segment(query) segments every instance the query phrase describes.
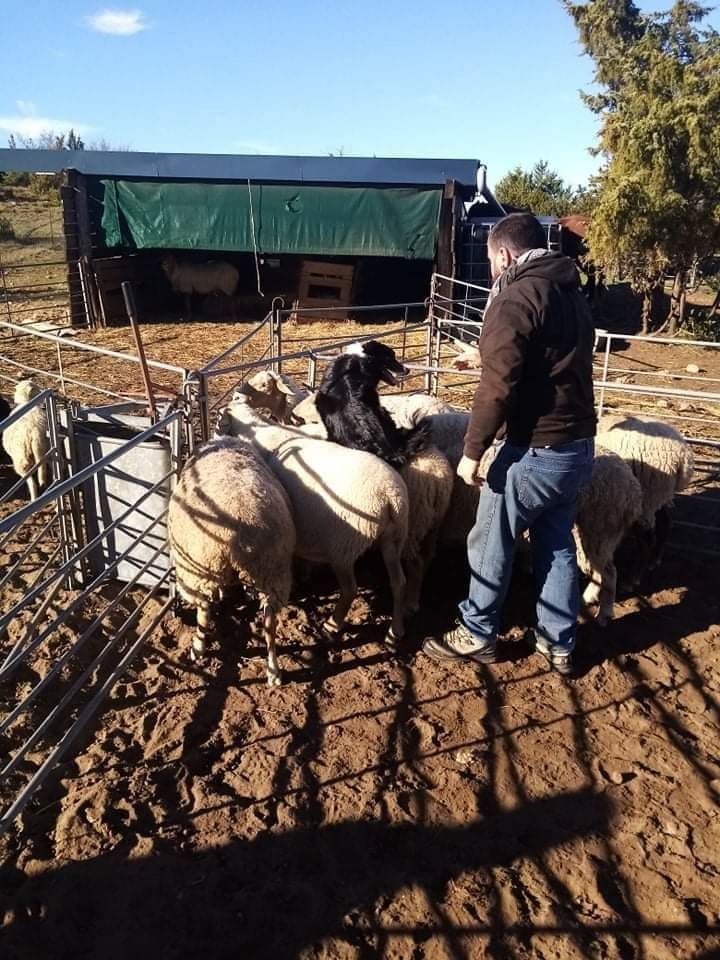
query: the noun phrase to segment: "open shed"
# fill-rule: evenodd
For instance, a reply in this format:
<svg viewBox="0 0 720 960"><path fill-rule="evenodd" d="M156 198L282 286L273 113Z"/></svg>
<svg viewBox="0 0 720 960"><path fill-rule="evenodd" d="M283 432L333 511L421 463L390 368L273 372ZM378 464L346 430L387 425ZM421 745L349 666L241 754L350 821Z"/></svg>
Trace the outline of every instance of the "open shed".
<svg viewBox="0 0 720 960"><path fill-rule="evenodd" d="M240 278L236 299L239 316L266 311L273 296L282 295L287 302L332 302L334 276L341 296L348 303L398 302L425 298L433 270L452 277L456 274L459 227L469 201L481 202L490 217L504 212L485 184L484 168L476 160L250 156L81 151L0 151L0 168L61 174L68 272L74 323L110 323L125 316L119 286L122 279L134 279L145 315L151 317L172 305L171 292L160 266L163 255L169 252L184 260L224 259L237 268Z"/></svg>

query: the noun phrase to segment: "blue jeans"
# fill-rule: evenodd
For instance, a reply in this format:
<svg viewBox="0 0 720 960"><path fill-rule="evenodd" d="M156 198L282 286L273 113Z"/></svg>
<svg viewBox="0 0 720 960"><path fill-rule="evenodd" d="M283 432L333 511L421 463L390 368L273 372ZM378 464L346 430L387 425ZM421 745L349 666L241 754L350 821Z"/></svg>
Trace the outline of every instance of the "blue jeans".
<svg viewBox="0 0 720 960"><path fill-rule="evenodd" d="M459 606L462 622L477 638L481 647L493 645L496 639L501 608L509 586L516 543L525 530L529 531L537 593L537 632L539 640L549 652L571 652L574 646L579 602L578 575L575 546L572 530L577 510L579 491L590 481L594 452L594 440L581 440L550 448L517 447L506 443L502 445L481 489L476 521L467 539L468 559L471 572L469 595Z"/></svg>

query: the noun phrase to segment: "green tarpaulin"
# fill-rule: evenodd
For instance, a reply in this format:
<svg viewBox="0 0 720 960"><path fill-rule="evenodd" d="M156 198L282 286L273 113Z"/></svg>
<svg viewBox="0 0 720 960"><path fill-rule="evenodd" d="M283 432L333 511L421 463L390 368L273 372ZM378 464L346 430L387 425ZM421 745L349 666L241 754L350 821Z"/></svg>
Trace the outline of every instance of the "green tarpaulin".
<svg viewBox="0 0 720 960"><path fill-rule="evenodd" d="M441 189L327 187L230 184L169 183L103 180L104 194L102 229L107 247L191 249L287 254L398 257L410 259L434 259L441 197Z"/></svg>

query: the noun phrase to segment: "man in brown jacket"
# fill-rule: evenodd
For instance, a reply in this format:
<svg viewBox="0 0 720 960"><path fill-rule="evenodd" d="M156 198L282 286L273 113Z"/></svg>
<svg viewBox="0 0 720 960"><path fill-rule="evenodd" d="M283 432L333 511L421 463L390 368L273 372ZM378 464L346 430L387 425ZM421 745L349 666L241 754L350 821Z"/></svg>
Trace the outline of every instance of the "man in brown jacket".
<svg viewBox="0 0 720 960"><path fill-rule="evenodd" d="M440 639L426 640L424 652L438 661L469 659L484 663L495 663L499 615L508 589L516 541L528 529L538 593L534 646L560 673L570 676L579 602L578 575L572 530L581 488L590 480L596 424L592 386L593 323L580 289L577 268L569 258L547 251L543 229L531 214L512 214L496 224L489 234L488 251L494 282L478 344L483 372L475 396L458 473L467 483L481 485L476 522L468 537L468 557L471 573L469 595L459 606L460 622ZM479 461L505 425L505 437L483 483L479 475Z"/></svg>

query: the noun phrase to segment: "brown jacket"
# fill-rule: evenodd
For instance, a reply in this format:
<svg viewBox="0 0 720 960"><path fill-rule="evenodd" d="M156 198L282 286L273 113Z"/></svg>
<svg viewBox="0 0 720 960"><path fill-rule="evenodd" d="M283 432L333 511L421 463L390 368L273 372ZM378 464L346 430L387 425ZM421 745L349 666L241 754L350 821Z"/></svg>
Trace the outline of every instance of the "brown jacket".
<svg viewBox="0 0 720 960"><path fill-rule="evenodd" d="M570 258L553 253L510 267L503 276L501 289L486 311L479 346L482 365L482 376L476 392L464 446L465 456L478 461L505 422L508 442L520 446L552 446L594 436L596 428L592 378L594 334L590 311L580 290L577 270Z"/></svg>

